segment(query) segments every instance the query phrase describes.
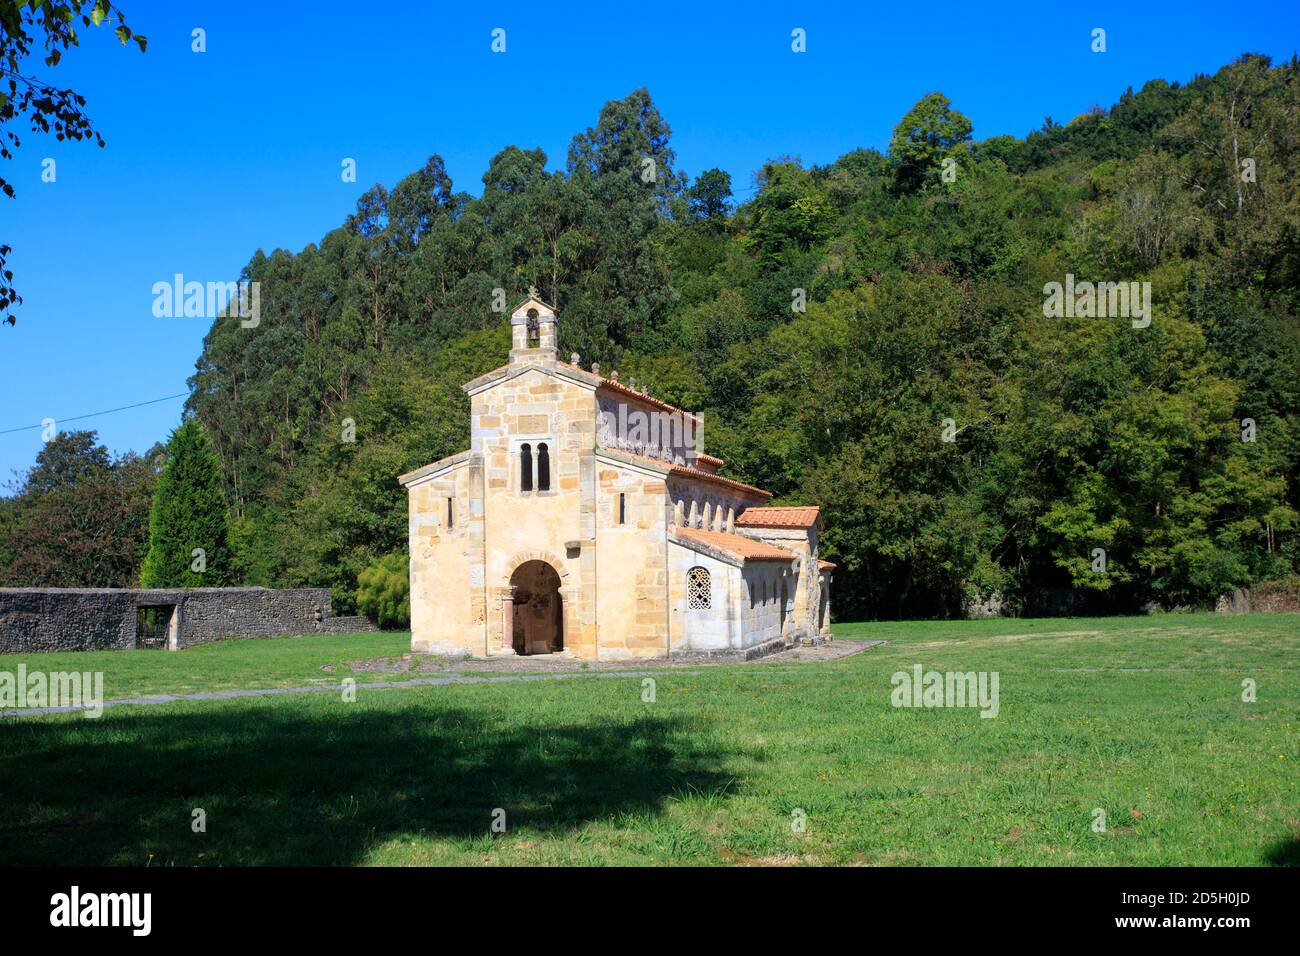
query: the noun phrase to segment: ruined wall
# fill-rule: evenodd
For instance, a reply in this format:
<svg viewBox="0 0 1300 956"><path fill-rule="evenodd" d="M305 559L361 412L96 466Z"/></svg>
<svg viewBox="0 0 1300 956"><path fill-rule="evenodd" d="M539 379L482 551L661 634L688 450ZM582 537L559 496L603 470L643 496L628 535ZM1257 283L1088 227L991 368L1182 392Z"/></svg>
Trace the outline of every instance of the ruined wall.
<svg viewBox="0 0 1300 956"><path fill-rule="evenodd" d="M331 618L329 589L210 588L187 589L0 589L0 652L41 652L135 648L138 607L174 606L174 645L181 648L231 638L342 632L374 629L361 618Z"/></svg>
<svg viewBox="0 0 1300 956"><path fill-rule="evenodd" d="M1239 588L1219 598L1215 610L1221 613L1288 613L1300 611L1300 578L1291 577L1257 584L1248 590Z"/></svg>
<svg viewBox="0 0 1300 956"><path fill-rule="evenodd" d="M113 589L0 589L0 652L31 652L110 649L134 647L136 635L136 604L132 592Z"/></svg>
<svg viewBox="0 0 1300 956"><path fill-rule="evenodd" d="M276 636L327 632L330 609L330 590L326 589L205 588L171 591L137 591L137 604L175 604L178 613L177 648L209 643L236 636Z"/></svg>

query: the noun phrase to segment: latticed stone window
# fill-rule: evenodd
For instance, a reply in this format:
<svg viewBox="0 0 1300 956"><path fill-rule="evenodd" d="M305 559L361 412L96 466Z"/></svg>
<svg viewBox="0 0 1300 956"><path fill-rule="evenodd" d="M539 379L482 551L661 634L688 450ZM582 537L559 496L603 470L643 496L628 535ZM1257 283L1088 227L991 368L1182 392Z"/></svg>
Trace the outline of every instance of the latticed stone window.
<svg viewBox="0 0 1300 956"><path fill-rule="evenodd" d="M687 573L687 584L688 609L711 609L711 584L709 571L702 567L693 567Z"/></svg>

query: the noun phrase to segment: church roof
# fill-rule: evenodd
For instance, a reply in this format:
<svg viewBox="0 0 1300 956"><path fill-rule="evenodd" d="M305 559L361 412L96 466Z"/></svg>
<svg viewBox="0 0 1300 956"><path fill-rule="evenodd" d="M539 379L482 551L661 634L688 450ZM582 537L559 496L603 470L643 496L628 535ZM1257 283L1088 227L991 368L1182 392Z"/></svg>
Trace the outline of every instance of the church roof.
<svg viewBox="0 0 1300 956"><path fill-rule="evenodd" d="M597 379L599 383L598 387L632 398L661 410L698 420L697 416L629 386L622 382L592 373L573 364L557 360L556 365L582 374Z"/></svg>
<svg viewBox="0 0 1300 956"><path fill-rule="evenodd" d="M527 309L536 309L540 316L545 316L552 320L556 318L554 307L543 301L538 292L530 286L527 296L512 311L512 319L526 316Z"/></svg>
<svg viewBox="0 0 1300 956"><path fill-rule="evenodd" d="M579 380L614 393L634 399L639 402L669 413L675 413L699 421L698 416L630 387L622 382L599 375L567 362L556 360L554 366L569 373L576 373ZM464 384L463 389L470 393L480 384L501 376L512 368L509 362L472 379ZM538 365L516 366L517 373L522 374L528 371L546 371L546 366ZM711 456L706 456L710 462L717 461L720 468L722 461Z"/></svg>
<svg viewBox="0 0 1300 956"><path fill-rule="evenodd" d="M490 378L508 370L510 367L509 363L503 365L484 373L466 382L462 387L464 390L469 391L476 383ZM526 370L530 370L534 367L521 368L521 372Z"/></svg>
<svg viewBox="0 0 1300 956"><path fill-rule="evenodd" d="M678 527L670 531L670 538L685 546L742 563L749 561L792 561L797 557L794 553L746 536L691 528Z"/></svg>
<svg viewBox="0 0 1300 956"><path fill-rule="evenodd" d="M631 462L651 467L665 475L689 478L716 485L761 496L765 498L772 498L772 493L757 487L722 476L713 472L687 465L679 465L672 462L637 454L623 450L597 446L597 453L617 459L621 457Z"/></svg>
<svg viewBox="0 0 1300 956"><path fill-rule="evenodd" d="M420 479L469 459L472 450L467 450L448 456L414 470L398 476L397 480L402 486L407 486Z"/></svg>
<svg viewBox="0 0 1300 956"><path fill-rule="evenodd" d="M804 529L814 526L819 521L819 506L763 506L748 508L735 519L735 525L741 527L753 527L787 529Z"/></svg>
<svg viewBox="0 0 1300 956"><path fill-rule="evenodd" d="M715 472L725 465L725 461L718 457L697 451L695 457L697 462L701 462L707 466L704 470Z"/></svg>
<svg viewBox="0 0 1300 956"><path fill-rule="evenodd" d="M769 491L695 467L673 464L671 473L676 476L693 478L736 490L750 492L770 499L773 495Z"/></svg>

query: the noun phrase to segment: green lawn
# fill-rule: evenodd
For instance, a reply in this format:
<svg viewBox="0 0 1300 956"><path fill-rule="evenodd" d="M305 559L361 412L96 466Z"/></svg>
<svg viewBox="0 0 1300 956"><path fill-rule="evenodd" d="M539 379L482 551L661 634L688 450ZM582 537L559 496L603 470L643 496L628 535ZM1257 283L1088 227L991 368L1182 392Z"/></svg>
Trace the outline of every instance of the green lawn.
<svg viewBox="0 0 1300 956"><path fill-rule="evenodd" d="M958 864L1295 864L1300 846L1300 615L1172 615L1132 618L836 625L838 636L891 642L834 663L742 666L659 673L654 703L643 702L641 679L591 677L527 683L362 691L354 704L330 694L108 709L98 721L63 715L0 720L0 863L113 864L690 864L763 863ZM403 651L402 634L229 642L176 654L0 655L0 671L38 660L47 668L103 666L110 697L125 685L133 692L302 683L348 677L346 662ZM892 708L890 676L917 663L928 669L999 672L1000 715L982 720L976 710ZM505 809L507 833L490 835L493 809ZM191 830L193 808L206 810L207 833ZM1258 701L1241 701L1244 678L1256 681ZM1096 808L1106 811L1106 832L1092 829Z"/></svg>
<svg viewBox="0 0 1300 956"><path fill-rule="evenodd" d="M354 674L349 664L368 659L397 656L410 650L409 631L336 635L318 635L269 639L244 639L197 646L179 652L130 650L40 654L0 654L0 670L15 671L20 661L30 669L49 671L103 672L105 699L125 699L150 694L183 694L202 691L337 684L347 676L362 681L383 679L385 675Z"/></svg>

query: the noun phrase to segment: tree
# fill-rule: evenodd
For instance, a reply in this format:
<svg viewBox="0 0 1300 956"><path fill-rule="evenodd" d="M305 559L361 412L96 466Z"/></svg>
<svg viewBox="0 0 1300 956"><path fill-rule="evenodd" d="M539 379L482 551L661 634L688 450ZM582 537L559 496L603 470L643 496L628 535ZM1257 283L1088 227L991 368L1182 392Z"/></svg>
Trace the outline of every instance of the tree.
<svg viewBox="0 0 1300 956"><path fill-rule="evenodd" d="M401 180L393 190L388 199L390 226L398 232L397 240L406 251L412 249L428 235L437 219L450 213L453 207L452 181L441 157L435 154L429 157L424 167Z"/></svg>
<svg viewBox="0 0 1300 956"><path fill-rule="evenodd" d="M0 158L12 159L11 145L16 149L22 143L10 124L21 115L28 116L32 132L55 133L57 139L83 140L92 137L102 149L105 143L84 110L85 98L70 89L63 89L23 72L24 62L37 45L45 49L44 66L57 67L65 50L79 45L78 19L83 27L117 23L114 33L123 45L134 41L144 53L148 39L132 33L120 10L108 0L62 0L53 3L40 0L0 0L0 76L6 79L7 92L0 92ZM17 321L9 309L22 301L12 284L12 273L4 267L12 247L0 242L0 321L13 325ZM0 175L0 191L11 198L15 195L12 185Z"/></svg>
<svg viewBox="0 0 1300 956"><path fill-rule="evenodd" d="M226 507L221 488L219 465L198 422L190 419L173 433L166 448L166 461L155 490L149 525L149 549L141 574L141 587L181 587L226 586L233 578L228 544Z"/></svg>
<svg viewBox="0 0 1300 956"><path fill-rule="evenodd" d="M966 116L952 108L950 100L940 92L926 94L908 111L893 132L889 152L895 164L896 183L901 193L915 192L927 181L937 181L944 158L954 157L971 138L972 124Z"/></svg>
<svg viewBox="0 0 1300 956"><path fill-rule="evenodd" d="M750 220L744 242L770 264L778 264L789 260L791 252L806 251L829 237L834 218L834 212L829 199L810 172L801 168L797 160L782 160L766 163L758 176L761 189L748 206Z"/></svg>
<svg viewBox="0 0 1300 956"><path fill-rule="evenodd" d="M58 432L39 452L34 467L29 471L23 486L23 493L42 494L74 485L80 479L103 471L110 467L111 461L107 448L97 443L97 434L93 431Z"/></svg>
<svg viewBox="0 0 1300 956"><path fill-rule="evenodd" d="M838 563L836 608L849 617L956 614L971 597L999 592L1008 602L1065 588L1107 611L1152 602L1205 604L1220 587L1259 582L1300 566L1300 330L1300 204L1287 185L1300 176L1299 61L1277 67L1253 56L1184 86L1156 81L1083 120L968 146L969 124L937 93L908 113L889 155L858 149L823 167L777 158L763 168L754 198L727 209L725 174L710 169L685 191L673 167L667 125L643 89L603 107L597 125L575 137L565 171L549 171L543 150L506 145L490 161L480 199L453 192L438 161L364 197L351 221L298 252L253 253L243 276L262 283L262 326L218 318L204 343L189 404L221 461L241 582L281 586L331 586L339 614L355 607L359 574L406 545L405 494L392 476L467 447L468 401L460 385L504 361L510 329L492 304L512 305L533 282L559 310L561 346L650 387L653 395L706 415L709 451L727 459L727 475L764 486L791 503L820 503L828 521L822 549ZM1064 277L1152 282L1153 325L1139 330L1123 319L1044 320L1041 289ZM962 161L954 184L939 179L946 158ZM1107 571L1092 570L1092 549L1107 550ZM0 502L0 536L14 509Z"/></svg>
<svg viewBox="0 0 1300 956"><path fill-rule="evenodd" d="M662 318L672 297L667 272L653 240L659 222L680 203L682 179L675 169L675 155L670 145L671 128L653 103L647 89L637 89L622 100L610 101L603 106L596 126L573 138L566 161L576 218L575 240L568 249L577 266L578 278L565 301L553 303L565 312L559 331L562 349L575 349L595 359L607 359Z"/></svg>
<svg viewBox="0 0 1300 956"><path fill-rule="evenodd" d="M686 192L690 214L693 220L710 224L715 226L725 221L732 193L731 176L721 169L714 168L704 171Z"/></svg>
<svg viewBox="0 0 1300 956"><path fill-rule="evenodd" d="M114 459L91 431L60 433L45 445L13 496L0 501L0 585L31 587L133 587L147 544L150 502L156 475L153 452L142 458L130 453Z"/></svg>

